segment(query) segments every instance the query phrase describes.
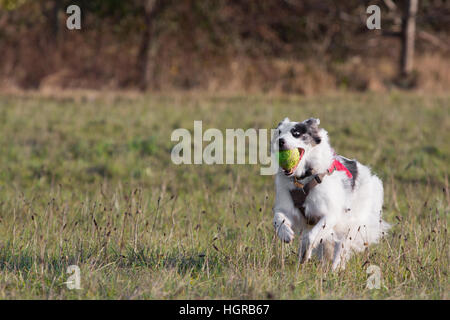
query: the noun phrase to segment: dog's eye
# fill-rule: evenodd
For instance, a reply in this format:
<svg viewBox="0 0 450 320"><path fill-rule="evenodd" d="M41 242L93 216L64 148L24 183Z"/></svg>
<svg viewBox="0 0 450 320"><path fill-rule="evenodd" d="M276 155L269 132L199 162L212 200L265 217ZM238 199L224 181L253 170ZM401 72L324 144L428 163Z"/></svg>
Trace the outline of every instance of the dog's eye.
<svg viewBox="0 0 450 320"><path fill-rule="evenodd" d="M293 137L298 138L302 135L301 134L299 131L293 131L292 133Z"/></svg>

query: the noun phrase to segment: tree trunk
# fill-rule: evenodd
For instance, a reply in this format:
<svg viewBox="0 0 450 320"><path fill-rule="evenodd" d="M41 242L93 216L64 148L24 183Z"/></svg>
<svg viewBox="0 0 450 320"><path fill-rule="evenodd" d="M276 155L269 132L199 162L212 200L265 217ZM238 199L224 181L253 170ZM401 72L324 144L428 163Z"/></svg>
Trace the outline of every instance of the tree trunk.
<svg viewBox="0 0 450 320"><path fill-rule="evenodd" d="M137 69L139 85L140 90L144 91L148 88L150 79L149 70L148 66L150 57L150 51L153 29L153 21L162 9L163 8L164 0L145 0L144 11L144 19L145 25L144 30L142 34L141 41L138 53L137 60Z"/></svg>
<svg viewBox="0 0 450 320"><path fill-rule="evenodd" d="M400 72L402 78L407 78L411 73L413 69L414 49L415 36L416 22L416 17L418 5L418 0L406 0L404 7L404 12L402 24L402 44L401 49Z"/></svg>

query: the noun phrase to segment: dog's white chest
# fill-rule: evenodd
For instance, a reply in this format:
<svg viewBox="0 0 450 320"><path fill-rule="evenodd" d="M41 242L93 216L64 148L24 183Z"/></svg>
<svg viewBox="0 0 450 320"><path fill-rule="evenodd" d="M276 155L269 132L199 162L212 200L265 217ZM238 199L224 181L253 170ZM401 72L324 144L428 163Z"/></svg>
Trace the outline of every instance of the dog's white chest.
<svg viewBox="0 0 450 320"><path fill-rule="evenodd" d="M306 221L307 225L315 225L323 216L323 215L314 204L313 198L314 192L307 194L300 188L294 188L289 191L295 208L297 208L300 213Z"/></svg>

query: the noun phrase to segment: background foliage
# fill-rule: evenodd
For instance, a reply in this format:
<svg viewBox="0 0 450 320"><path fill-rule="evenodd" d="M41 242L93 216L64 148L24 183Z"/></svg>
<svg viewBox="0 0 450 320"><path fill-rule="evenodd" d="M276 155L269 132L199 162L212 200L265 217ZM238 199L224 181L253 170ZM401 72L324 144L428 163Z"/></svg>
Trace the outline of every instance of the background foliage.
<svg viewBox="0 0 450 320"><path fill-rule="evenodd" d="M96 1L44 0L1 0L0 5L0 47L2 54L0 65L1 87L38 88L142 88L154 90L200 90L306 93L315 93L332 89L369 90L380 91L397 84L395 80L398 70L400 40L390 35L400 31L403 1L312 1L279 0L257 1L231 0L206 1L138 0L125 1L111 0ZM450 6L448 2L440 0L419 1L417 20L417 74L411 86L427 90L445 90L449 85L449 54ZM66 16L65 9L70 4L78 4L82 12L82 31L69 31L65 26ZM382 30L367 30L366 25L366 9L369 4L377 4L381 7Z"/></svg>

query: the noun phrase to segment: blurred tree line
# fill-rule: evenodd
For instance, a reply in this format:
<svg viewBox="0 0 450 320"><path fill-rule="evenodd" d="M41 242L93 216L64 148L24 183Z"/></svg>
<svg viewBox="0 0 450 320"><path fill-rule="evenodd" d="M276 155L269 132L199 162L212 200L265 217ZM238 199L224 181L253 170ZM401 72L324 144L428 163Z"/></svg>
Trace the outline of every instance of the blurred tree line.
<svg viewBox="0 0 450 320"><path fill-rule="evenodd" d="M334 66L358 57L368 63L382 57L401 62L406 55L400 51L408 46L403 44L405 32L405 8L411 0L396 1L270 0L261 1L241 0L127 0L0 0L0 76L3 84L29 88L66 83L70 87L115 87L151 89L177 88L186 89L211 87L214 82L218 88L225 78L240 77L240 83L247 83L262 74L263 85L271 75L276 75L273 83L282 78L285 91L299 91L289 87L289 80L308 76L308 70L317 67L329 73L339 73ZM440 52L447 59L449 51L450 5L446 0L420 0L414 20L417 53ZM82 30L67 30L66 25L66 7L76 3L81 9ZM381 30L368 30L366 26L366 7L376 3L381 9ZM283 66L293 61L305 63L303 67ZM347 81L351 87L353 79L347 76ZM247 72L241 75L243 68Z"/></svg>

